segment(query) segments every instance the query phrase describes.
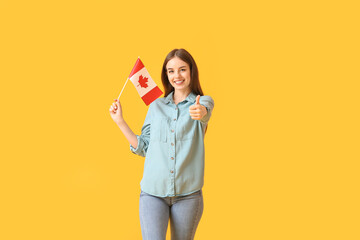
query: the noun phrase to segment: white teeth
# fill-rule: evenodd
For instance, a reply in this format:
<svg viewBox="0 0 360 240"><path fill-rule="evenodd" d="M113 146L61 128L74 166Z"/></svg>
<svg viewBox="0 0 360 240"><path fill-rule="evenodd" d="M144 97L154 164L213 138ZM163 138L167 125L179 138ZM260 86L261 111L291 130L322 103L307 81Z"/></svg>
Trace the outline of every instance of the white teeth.
<svg viewBox="0 0 360 240"><path fill-rule="evenodd" d="M177 84L182 83L184 81L182 80L180 81L173 81Z"/></svg>

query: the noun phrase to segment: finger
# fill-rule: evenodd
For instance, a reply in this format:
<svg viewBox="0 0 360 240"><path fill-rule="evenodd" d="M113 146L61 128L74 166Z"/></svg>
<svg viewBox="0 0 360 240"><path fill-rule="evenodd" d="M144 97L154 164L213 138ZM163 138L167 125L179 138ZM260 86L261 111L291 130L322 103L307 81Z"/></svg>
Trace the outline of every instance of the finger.
<svg viewBox="0 0 360 240"><path fill-rule="evenodd" d="M190 110L190 112L189 110L190 114L200 113L202 111L198 110Z"/></svg>
<svg viewBox="0 0 360 240"><path fill-rule="evenodd" d="M190 113L190 117L192 115L200 115L203 113L201 111L195 110L196 111L191 111Z"/></svg>
<svg viewBox="0 0 360 240"><path fill-rule="evenodd" d="M199 103L200 97L200 96L199 94L196 98L196 104L201 104Z"/></svg>
<svg viewBox="0 0 360 240"><path fill-rule="evenodd" d="M193 118L201 117L200 116L200 114L191 114L190 116Z"/></svg>
<svg viewBox="0 0 360 240"><path fill-rule="evenodd" d="M120 103L117 99L113 100L115 101L114 104L115 104L118 109L120 105Z"/></svg>
<svg viewBox="0 0 360 240"><path fill-rule="evenodd" d="M192 105L188 108L191 110L193 110L197 108L197 106L196 105Z"/></svg>
<svg viewBox="0 0 360 240"><path fill-rule="evenodd" d="M200 115L202 114L196 112L194 113L190 113L190 116L197 115L201 116Z"/></svg>

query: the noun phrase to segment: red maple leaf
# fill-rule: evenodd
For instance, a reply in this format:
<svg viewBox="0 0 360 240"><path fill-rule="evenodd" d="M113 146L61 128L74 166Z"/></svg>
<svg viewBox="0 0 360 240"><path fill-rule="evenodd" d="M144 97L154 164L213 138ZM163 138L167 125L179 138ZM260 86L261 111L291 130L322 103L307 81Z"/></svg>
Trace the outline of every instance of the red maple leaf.
<svg viewBox="0 0 360 240"><path fill-rule="evenodd" d="M148 83L148 78L146 77L142 77L144 76L140 75L139 79L138 83L139 81L139 83L138 87L139 85L143 88L147 88L148 86L147 81Z"/></svg>

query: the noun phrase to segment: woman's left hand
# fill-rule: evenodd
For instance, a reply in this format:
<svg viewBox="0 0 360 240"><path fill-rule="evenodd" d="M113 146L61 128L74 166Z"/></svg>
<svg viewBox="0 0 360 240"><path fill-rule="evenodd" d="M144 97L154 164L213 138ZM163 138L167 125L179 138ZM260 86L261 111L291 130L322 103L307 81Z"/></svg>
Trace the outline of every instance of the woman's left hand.
<svg viewBox="0 0 360 240"><path fill-rule="evenodd" d="M199 103L200 97L200 95L199 94L196 98L196 103L193 105L189 107L189 110L191 118L195 120L201 120L207 113L206 107L205 107Z"/></svg>

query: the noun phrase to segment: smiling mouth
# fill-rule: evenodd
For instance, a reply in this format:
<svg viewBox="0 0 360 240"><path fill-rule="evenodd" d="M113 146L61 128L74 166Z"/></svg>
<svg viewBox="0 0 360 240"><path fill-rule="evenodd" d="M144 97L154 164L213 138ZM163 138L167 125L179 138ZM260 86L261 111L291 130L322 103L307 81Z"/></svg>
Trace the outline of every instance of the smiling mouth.
<svg viewBox="0 0 360 240"><path fill-rule="evenodd" d="M184 81L185 80L181 80L179 81L175 81L173 82L177 85L181 85Z"/></svg>

